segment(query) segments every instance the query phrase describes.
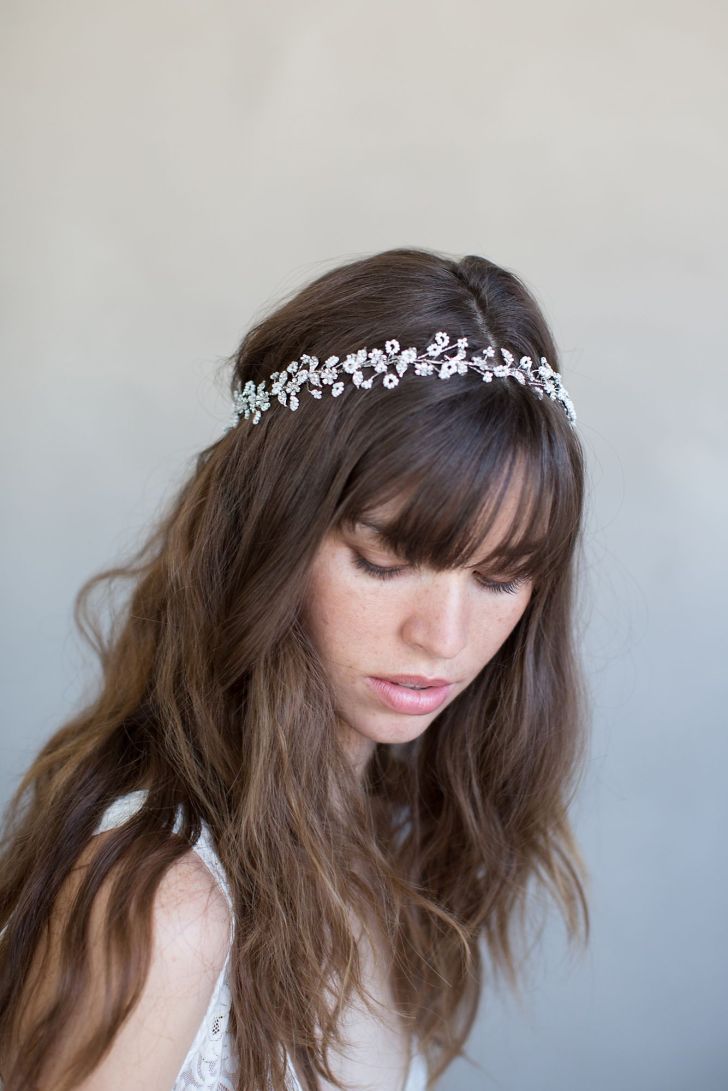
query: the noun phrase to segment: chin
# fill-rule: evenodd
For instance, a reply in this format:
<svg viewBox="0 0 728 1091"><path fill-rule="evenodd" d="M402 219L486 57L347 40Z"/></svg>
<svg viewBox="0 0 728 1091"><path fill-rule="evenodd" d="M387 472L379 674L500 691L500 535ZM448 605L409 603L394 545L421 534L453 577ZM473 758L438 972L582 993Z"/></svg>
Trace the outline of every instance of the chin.
<svg viewBox="0 0 728 1091"><path fill-rule="evenodd" d="M421 735L427 728L435 717L424 715L420 717L409 715L399 715L395 714L390 718L384 718L378 723L364 725L360 728L355 725L353 730L373 743L394 744L412 741Z"/></svg>

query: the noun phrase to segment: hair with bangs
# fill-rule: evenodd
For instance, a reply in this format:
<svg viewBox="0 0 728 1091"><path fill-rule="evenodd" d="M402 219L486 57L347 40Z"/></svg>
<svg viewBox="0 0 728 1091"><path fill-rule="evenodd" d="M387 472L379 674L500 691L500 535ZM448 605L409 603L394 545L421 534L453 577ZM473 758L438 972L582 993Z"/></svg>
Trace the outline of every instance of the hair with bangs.
<svg viewBox="0 0 728 1091"><path fill-rule="evenodd" d="M470 397L473 388L460 390L455 425L459 446L438 441L452 435L454 413L436 414L422 428L438 453L423 460L422 440L405 421L400 434L389 433L399 461L382 475L379 451L373 452L356 468L356 486L352 483L338 525L353 526L373 510L406 496L393 519L368 523L377 533L381 543L411 563L441 569L467 564L490 535L509 492L517 495L511 519L483 559L484 565L536 579L536 590L542 593L572 553L582 504L578 450L566 444L567 465L556 461L550 426L541 414L541 408L522 399L504 419L484 419L483 407Z"/></svg>
<svg viewBox="0 0 728 1091"><path fill-rule="evenodd" d="M107 924L109 1005L98 1012L57 1090L67 1091L94 1069L141 991L146 972L153 895L166 869L189 849L206 821L234 893L235 931L230 970L238 1091L265 1086L284 1091L288 1055L305 1087L317 1091L322 1078L339 1087L329 1053L346 1047L342 1016L356 997L372 1011L349 910L392 948L391 986L402 1025L427 1059L431 1087L464 1047L485 992L503 975L518 993L533 916L532 889L552 896L563 915L569 940L590 935L585 869L567 816L587 752L587 701L575 640L577 575L584 505L584 461L578 434L559 405L506 378L487 384L457 373L444 382L408 375L394 388L348 389L336 399L302 398L295 413L274 403L255 426L243 421L198 454L191 472L132 557L87 579L77 596L76 621L100 658L96 692L45 744L22 779L4 815L0 884L0 1062L8 1091L35 1087L87 982L83 944L94 896L109 875L125 895ZM491 544L487 565L500 573L533 577L533 593L517 626L475 679L410 743L376 746L359 784L339 742L334 694L305 627L303 606L311 563L328 530L360 521L391 501L398 506L379 526L383 541L410 563L443 568L469 563L490 535L507 496L516 498L510 523ZM401 247L339 265L296 291L250 327L232 360L231 387L265 378L305 352L323 359L396 340L423 350L439 329L468 340L469 356L492 344L560 367L555 343L533 294L515 274L480 256L451 257L423 249ZM65 970L45 1015L29 1025L19 1020L25 982L60 892L109 801L139 787L149 792L132 825L107 832L105 846L84 874L73 928L62 938ZM91 593L119 579L130 586L107 634L91 608ZM180 805L184 821L176 835L171 828Z"/></svg>

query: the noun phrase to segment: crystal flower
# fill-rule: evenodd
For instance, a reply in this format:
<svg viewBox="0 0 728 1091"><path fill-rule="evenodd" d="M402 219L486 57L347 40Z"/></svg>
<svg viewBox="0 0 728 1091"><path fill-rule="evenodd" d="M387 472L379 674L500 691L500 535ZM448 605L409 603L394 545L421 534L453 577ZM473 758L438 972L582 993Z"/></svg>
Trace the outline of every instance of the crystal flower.
<svg viewBox="0 0 728 1091"><path fill-rule="evenodd" d="M495 378L503 379L514 378L520 386L527 387L541 400L545 395L560 404L572 425L577 420L573 404L562 384L560 374L552 369L544 356L539 357L539 367L534 367L531 356L523 355L516 365L514 353L504 346L498 346L503 363L492 363L496 348L490 344L466 360L467 337L458 337L452 346L448 332L438 330L423 355L413 346L401 349L399 340L393 338L386 341L384 349L363 347L347 355L342 362L338 356L328 356L320 369L318 357L303 353L299 361L291 361L284 370L271 373L268 380L258 383L248 380L233 390L233 408L227 432L243 419L257 424L274 399L294 412L300 405L299 395L304 388L319 401L325 392L322 387L330 387L332 396L339 397L346 388L345 375L351 376L352 385L361 390L371 389L376 374L383 374L382 384L387 390L397 386L411 364L416 378L436 375L442 379L472 371L488 384ZM433 361L442 357L440 364Z"/></svg>

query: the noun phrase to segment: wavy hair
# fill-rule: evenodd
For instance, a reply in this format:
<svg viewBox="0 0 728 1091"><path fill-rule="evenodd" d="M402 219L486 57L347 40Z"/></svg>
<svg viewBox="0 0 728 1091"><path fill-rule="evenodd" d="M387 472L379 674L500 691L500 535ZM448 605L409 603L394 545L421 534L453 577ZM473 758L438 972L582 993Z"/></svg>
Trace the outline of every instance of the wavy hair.
<svg viewBox="0 0 728 1091"><path fill-rule="evenodd" d="M463 1050L485 989L502 974L518 992L533 887L554 898L571 940L590 936L585 869L567 815L583 768L589 703L576 649L576 604L585 482L583 447L560 406L509 380L484 383L457 373L446 382L406 377L393 389L355 390L320 402L304 394L295 413L274 403L257 425L242 421L203 450L135 553L86 580L75 598L74 620L100 660L99 686L41 748L3 813L0 868L0 1057L14 1044L17 1057L6 1091L31 1089L88 980L84 942L94 897L113 868L105 957L125 971L109 977L109 994L57 1091L66 1091L96 1066L142 991L149 959L152 904L161 877L208 825L233 893L235 927L230 976L239 1091L265 1086L284 1091L288 1053L303 1081L316 1090L322 1077L340 1087L329 1065L329 1050L342 1044L342 1016L355 994L369 1005L350 910L387 939L396 1009L427 1060L430 1086ZM324 535L395 497L401 502L386 539L409 562L442 568L466 562L479 547L507 489L519 489L514 520L492 556L511 573L533 576L533 593L519 623L475 679L412 742L376 746L359 782L339 743L333 692L304 625L307 573ZM263 379L305 352L323 359L394 339L422 350L440 329L466 338L473 353L490 342L560 367L556 347L537 300L515 274L478 255L456 259L424 249L398 248L341 264L294 292L251 326L231 360L230 386ZM75 895L73 925L62 938L62 972L48 1010L18 1038L17 1006L34 955L47 931L55 899L111 800L139 787L149 791L139 814L109 834ZM105 633L91 595L124 580L130 586ZM173 831L178 806L184 821Z"/></svg>

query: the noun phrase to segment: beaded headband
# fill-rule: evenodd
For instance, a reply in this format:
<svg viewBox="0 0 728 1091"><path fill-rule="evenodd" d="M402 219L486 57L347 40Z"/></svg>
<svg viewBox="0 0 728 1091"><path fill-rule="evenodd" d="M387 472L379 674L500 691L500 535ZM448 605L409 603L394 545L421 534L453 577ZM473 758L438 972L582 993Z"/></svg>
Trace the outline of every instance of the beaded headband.
<svg viewBox="0 0 728 1091"><path fill-rule="evenodd" d="M573 404L561 382L560 374L550 367L545 357L541 357L539 365L535 367L530 357L523 355L517 365L512 353L505 348L499 349L504 363L490 363L496 354L491 345L484 349L481 356L466 360L467 337L457 338L455 355L442 356L450 342L448 333L439 330L423 356L413 347L401 350L397 340L387 340L385 350L361 348L340 361L338 356L329 356L321 367L317 357L303 354L299 360L289 363L284 371L270 374L270 390L266 380L257 384L250 380L233 391L234 408L231 421L225 432L235 427L241 418L258 423L262 413L271 407L271 395L294 412L298 408L300 391L305 387L314 398L320 399L328 386L333 397L339 396L344 390L344 375L350 375L352 384L360 389L371 389L375 374L383 374L382 383L387 389L395 388L411 364L415 375L422 376L436 375L441 379L448 379L453 373L464 374L469 370L477 372L485 383L495 378L511 377L522 385L529 387L539 399L547 396L561 405L573 426L576 420ZM443 361L439 366L432 361L441 357ZM371 369L372 373L365 377L365 369Z"/></svg>

